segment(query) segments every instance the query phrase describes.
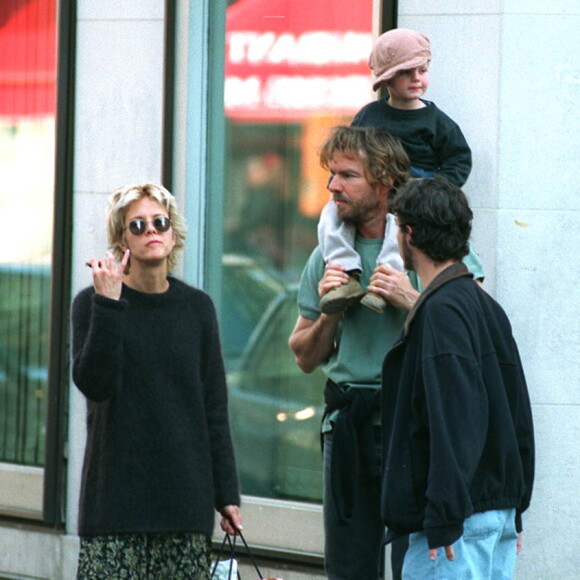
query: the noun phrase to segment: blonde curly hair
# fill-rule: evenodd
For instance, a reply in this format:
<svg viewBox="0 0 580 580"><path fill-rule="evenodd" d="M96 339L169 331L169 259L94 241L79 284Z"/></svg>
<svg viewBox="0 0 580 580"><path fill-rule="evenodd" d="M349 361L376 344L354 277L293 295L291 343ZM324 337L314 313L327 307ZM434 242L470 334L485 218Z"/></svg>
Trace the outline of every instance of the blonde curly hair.
<svg viewBox="0 0 580 580"><path fill-rule="evenodd" d="M116 259L120 261L124 253L122 246L126 245L125 236L125 217L127 208L132 202L148 197L160 204L166 211L170 219L175 241L174 247L168 258L168 270L172 271L176 263L178 252L184 248L187 228L185 220L178 210L175 198L166 188L159 184L151 183L144 184L134 184L121 187L114 191L109 198L106 216L108 244Z"/></svg>

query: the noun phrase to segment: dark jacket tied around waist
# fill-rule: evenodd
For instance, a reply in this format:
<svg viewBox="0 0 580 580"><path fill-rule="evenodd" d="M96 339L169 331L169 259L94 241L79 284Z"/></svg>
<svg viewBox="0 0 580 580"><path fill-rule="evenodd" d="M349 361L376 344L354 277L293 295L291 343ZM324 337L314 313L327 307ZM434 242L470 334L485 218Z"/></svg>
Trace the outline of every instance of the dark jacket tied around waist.
<svg viewBox="0 0 580 580"><path fill-rule="evenodd" d="M324 393L326 405L325 416L336 409L340 410L334 422L332 454L331 453L332 471L336 476L332 483L333 497L340 520L345 522L351 519L354 500L358 492L358 478L375 478L381 474L375 458L375 427L372 419L380 404L379 390L364 388L343 389L330 380L327 381Z"/></svg>

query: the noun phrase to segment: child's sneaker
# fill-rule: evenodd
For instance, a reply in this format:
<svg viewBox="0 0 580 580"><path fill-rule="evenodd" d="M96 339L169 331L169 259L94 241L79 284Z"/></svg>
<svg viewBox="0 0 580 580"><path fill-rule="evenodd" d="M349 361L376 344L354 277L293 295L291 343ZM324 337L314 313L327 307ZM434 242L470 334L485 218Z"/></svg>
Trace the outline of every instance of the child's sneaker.
<svg viewBox="0 0 580 580"><path fill-rule="evenodd" d="M349 306L359 301L365 292L356 277L350 276L348 282L331 290L320 299L320 308L324 314L332 314L344 310Z"/></svg>
<svg viewBox="0 0 580 580"><path fill-rule="evenodd" d="M383 313L387 305L387 301L381 296L373 292L367 292L361 300L361 304L374 311L378 313Z"/></svg>

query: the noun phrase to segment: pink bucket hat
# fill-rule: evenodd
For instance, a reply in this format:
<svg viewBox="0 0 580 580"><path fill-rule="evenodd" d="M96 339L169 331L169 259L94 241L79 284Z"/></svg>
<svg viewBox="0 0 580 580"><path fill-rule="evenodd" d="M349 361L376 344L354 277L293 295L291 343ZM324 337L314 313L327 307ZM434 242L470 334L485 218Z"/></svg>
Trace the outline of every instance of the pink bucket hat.
<svg viewBox="0 0 580 580"><path fill-rule="evenodd" d="M430 41L424 34L408 29L400 28L387 31L378 38L369 58L369 65L375 77L372 89L376 91L381 84L391 79L400 71L415 68L424 64L430 60L431 56Z"/></svg>

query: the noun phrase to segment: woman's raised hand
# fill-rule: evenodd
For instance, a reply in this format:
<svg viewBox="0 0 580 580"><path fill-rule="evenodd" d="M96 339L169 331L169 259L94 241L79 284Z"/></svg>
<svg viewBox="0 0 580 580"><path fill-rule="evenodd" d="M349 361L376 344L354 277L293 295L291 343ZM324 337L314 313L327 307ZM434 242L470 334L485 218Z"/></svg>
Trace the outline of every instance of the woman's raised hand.
<svg viewBox="0 0 580 580"><path fill-rule="evenodd" d="M86 264L92 268L95 293L114 300L119 300L121 295L123 276L129 260L130 250L126 249L121 262L117 264L113 255L111 252L107 252L105 258L101 260L93 258Z"/></svg>

